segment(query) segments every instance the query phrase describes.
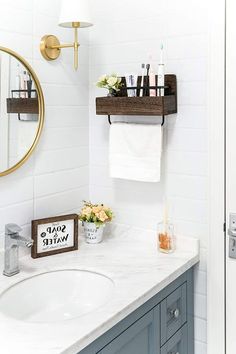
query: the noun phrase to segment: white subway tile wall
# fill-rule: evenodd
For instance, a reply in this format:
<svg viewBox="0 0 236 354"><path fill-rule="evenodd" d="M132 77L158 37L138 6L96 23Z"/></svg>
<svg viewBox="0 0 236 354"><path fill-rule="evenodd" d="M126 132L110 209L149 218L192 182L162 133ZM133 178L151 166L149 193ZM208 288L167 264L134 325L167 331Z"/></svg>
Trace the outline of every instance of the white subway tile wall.
<svg viewBox="0 0 236 354"><path fill-rule="evenodd" d="M114 208L117 222L154 229L162 217L163 205L163 197L167 198L171 215L177 234L200 238L201 244L201 261L195 272L195 342L196 354L203 354L207 353L206 320L206 279L207 275L206 256L208 232L207 217L207 126L206 103L208 44L207 21L208 10L206 0L179 0L178 2L169 0L148 0L144 2L140 0L121 0L114 2L107 0L91 0L95 25L90 32L90 184L90 196L93 201L104 201ZM109 126L106 118L95 114L95 97L105 95L106 92L96 88L95 83L100 75L115 72L122 76L128 73L141 73L141 63L147 63L151 54L153 63L157 67L160 45L163 41L165 51L166 72L176 74L178 81L178 114L166 118L164 153L161 184L152 184L110 179L108 164L108 144Z"/></svg>
<svg viewBox="0 0 236 354"><path fill-rule="evenodd" d="M79 56L79 70L75 72L73 66L73 50L64 50L60 59L54 62L46 62L42 57L39 50L40 37L48 33L57 34L62 42L69 42L73 40L73 31L63 29L58 26L58 18L60 6L60 0L22 0L12 1L0 0L0 45L11 48L27 59L33 67L39 78L43 88L46 108L45 125L41 139L36 150L27 162L18 170L12 174L0 179L0 247L3 243L4 224L14 222L22 226L24 235L30 235L30 225L32 219L47 217L79 211L82 199L89 199L89 80L89 49L88 44L89 30L80 33L80 40L81 44Z"/></svg>
<svg viewBox="0 0 236 354"><path fill-rule="evenodd" d="M206 81L208 37L207 32L207 2L203 0L179 0L178 3L172 0L121 0L112 2L108 0L91 0L95 27L80 31L79 71L75 72L73 68L73 55L71 50L64 50L60 58L55 62L46 62L41 56L39 50L39 42L42 35L52 33L59 36L60 40L66 42L72 40L73 33L57 26L60 0L22 0L12 1L0 0L0 45L11 48L26 58L32 65L38 75L43 87L46 107L45 128L37 149L25 165L11 175L0 178L0 248L3 241L4 224L14 222L22 226L24 235L30 234L30 223L32 219L78 211L82 198L105 202L115 208L116 222L155 229L158 222L162 219L163 199L166 195L170 206L171 217L175 224L177 234L201 238L201 261L195 273L195 332L196 354L206 354L206 274L207 231L207 148ZM109 128L106 117L95 116L95 97L105 93L95 87L95 82L101 74L115 72L125 74L130 72L139 73L141 63L148 61L148 56L152 55L153 65L158 65L159 49L163 41L165 48L166 72L178 74L178 114L166 119L164 156L162 170L162 183L153 184L124 181L110 179L108 173L108 140Z"/></svg>

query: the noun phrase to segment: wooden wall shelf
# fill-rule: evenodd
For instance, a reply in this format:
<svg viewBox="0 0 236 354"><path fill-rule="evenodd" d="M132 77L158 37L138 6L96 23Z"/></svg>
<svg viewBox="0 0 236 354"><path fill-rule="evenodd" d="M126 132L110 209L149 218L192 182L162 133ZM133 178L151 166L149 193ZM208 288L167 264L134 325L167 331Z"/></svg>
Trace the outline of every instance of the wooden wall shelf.
<svg viewBox="0 0 236 354"><path fill-rule="evenodd" d="M37 114L39 113L38 98L7 98L7 113L27 114Z"/></svg>
<svg viewBox="0 0 236 354"><path fill-rule="evenodd" d="M171 114L177 113L177 90L176 75L165 75L165 86L169 86L165 90L165 96L161 97L151 97L147 96L141 97L127 97L127 91L124 87L119 94L119 97L100 97L96 98L96 111L97 115L130 115L153 116L163 116Z"/></svg>

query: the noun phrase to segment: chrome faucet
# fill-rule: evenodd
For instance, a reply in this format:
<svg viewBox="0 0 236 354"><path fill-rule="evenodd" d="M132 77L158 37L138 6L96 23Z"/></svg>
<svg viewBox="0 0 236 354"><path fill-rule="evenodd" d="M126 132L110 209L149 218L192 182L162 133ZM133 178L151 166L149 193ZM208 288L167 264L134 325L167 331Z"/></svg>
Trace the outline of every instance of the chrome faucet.
<svg viewBox="0 0 236 354"><path fill-rule="evenodd" d="M3 274L7 276L12 276L20 272L19 265L19 246L21 246L29 248L33 246L33 241L32 239L28 239L24 237L19 234L22 230L18 225L14 224L9 224L5 225L5 240L4 263L4 269Z"/></svg>

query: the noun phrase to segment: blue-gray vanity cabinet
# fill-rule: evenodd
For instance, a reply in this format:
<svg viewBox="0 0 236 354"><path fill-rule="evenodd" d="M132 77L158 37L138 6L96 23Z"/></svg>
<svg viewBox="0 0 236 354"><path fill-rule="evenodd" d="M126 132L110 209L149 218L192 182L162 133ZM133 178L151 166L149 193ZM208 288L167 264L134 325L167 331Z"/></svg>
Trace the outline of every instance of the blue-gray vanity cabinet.
<svg viewBox="0 0 236 354"><path fill-rule="evenodd" d="M186 324L171 338L170 339L161 349L161 354L188 354L187 337L187 324Z"/></svg>
<svg viewBox="0 0 236 354"><path fill-rule="evenodd" d="M159 317L159 305L155 309L150 311L117 337L109 344L105 348L98 352L98 354L147 354L159 353L158 342L156 335L158 330L157 325Z"/></svg>
<svg viewBox="0 0 236 354"><path fill-rule="evenodd" d="M194 354L193 335L193 268L183 274L137 309L77 354Z"/></svg>
<svg viewBox="0 0 236 354"><path fill-rule="evenodd" d="M187 304L186 300L186 283L179 287L161 302L161 345L167 342L173 335L175 333L181 328L186 321L186 308Z"/></svg>

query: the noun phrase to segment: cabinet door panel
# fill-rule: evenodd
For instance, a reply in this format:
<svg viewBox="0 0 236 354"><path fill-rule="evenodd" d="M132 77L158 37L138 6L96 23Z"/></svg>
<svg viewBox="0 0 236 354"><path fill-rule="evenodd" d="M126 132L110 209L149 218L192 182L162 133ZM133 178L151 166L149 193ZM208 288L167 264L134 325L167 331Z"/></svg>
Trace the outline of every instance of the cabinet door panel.
<svg viewBox="0 0 236 354"><path fill-rule="evenodd" d="M160 342L158 335L159 311L159 305L145 315L126 330L122 333L104 348L98 354L160 354L160 350L158 349Z"/></svg>

